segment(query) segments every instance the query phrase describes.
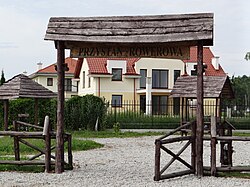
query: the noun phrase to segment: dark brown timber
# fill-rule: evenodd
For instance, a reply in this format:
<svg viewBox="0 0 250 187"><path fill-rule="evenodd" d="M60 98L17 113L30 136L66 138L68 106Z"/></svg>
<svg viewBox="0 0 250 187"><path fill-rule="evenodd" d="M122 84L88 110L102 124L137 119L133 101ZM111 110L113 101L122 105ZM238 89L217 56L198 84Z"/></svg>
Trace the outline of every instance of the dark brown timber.
<svg viewBox="0 0 250 187"><path fill-rule="evenodd" d="M204 120L203 107L203 46L202 42L199 42L198 45L197 57L198 61L197 66L197 120L196 139L196 173L198 177L202 177L203 175L203 128L204 130L203 124Z"/></svg>
<svg viewBox="0 0 250 187"><path fill-rule="evenodd" d="M4 130L7 131L8 129L8 115L9 105L9 101L8 100L4 100Z"/></svg>
<svg viewBox="0 0 250 187"><path fill-rule="evenodd" d="M63 139L64 127L64 85L65 72L64 65L65 54L63 42L57 41L56 40L57 52L57 67L58 85L58 89L57 108L57 124L56 143L56 156L55 169L56 173L62 173L64 170L64 143Z"/></svg>

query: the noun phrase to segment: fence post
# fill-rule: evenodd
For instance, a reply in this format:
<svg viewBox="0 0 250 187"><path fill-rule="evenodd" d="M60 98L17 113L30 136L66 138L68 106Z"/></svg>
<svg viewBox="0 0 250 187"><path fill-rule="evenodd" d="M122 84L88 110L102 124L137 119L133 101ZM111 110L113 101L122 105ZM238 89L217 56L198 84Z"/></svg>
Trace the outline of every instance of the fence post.
<svg viewBox="0 0 250 187"><path fill-rule="evenodd" d="M18 136L14 136L14 148L15 160L20 161L20 156L19 141L19 137ZM13 121L13 126L15 131L18 131L18 125L16 121Z"/></svg>
<svg viewBox="0 0 250 187"><path fill-rule="evenodd" d="M214 176L216 175L216 118L215 116L211 116L211 175Z"/></svg>
<svg viewBox="0 0 250 187"><path fill-rule="evenodd" d="M43 134L45 141L45 172L49 173L51 170L51 140L50 129L51 129L49 120L49 116L45 116L44 125Z"/></svg>
<svg viewBox="0 0 250 187"><path fill-rule="evenodd" d="M73 162L72 147L72 137L70 133L68 136L68 159L69 169L73 169Z"/></svg>
<svg viewBox="0 0 250 187"><path fill-rule="evenodd" d="M160 171L160 154L161 154L160 152L161 142L160 140L156 140L155 143L155 174L154 179L155 181L159 181L160 179L160 174L161 176Z"/></svg>

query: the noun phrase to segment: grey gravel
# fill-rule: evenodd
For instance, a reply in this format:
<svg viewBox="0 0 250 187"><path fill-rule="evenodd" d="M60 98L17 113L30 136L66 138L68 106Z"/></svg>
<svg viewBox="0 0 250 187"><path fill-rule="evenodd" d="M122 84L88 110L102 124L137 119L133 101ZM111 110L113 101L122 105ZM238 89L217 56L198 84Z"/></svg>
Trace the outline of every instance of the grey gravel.
<svg viewBox="0 0 250 187"><path fill-rule="evenodd" d="M193 175L189 175L161 181L157 182L153 181L154 171L154 140L158 137L140 137L138 138L116 138L94 139L92 140L105 144L103 148L93 150L74 152L74 162L75 168L71 171L67 171L61 174L33 173L9 172L0 172L0 186L7 187L61 186L79 187L81 186L94 187L107 186L114 187L127 186L131 187L135 186L148 187L154 186L158 187L163 186L203 187L238 187L250 187L250 180L246 179L228 178L204 177L200 179ZM250 148L250 142L236 142L233 144L235 152L233 161L235 165L250 165L250 156L249 152ZM208 141L204 146L204 165L209 165L210 156L209 155L210 149ZM176 160L173 165L167 171L171 172L180 170L187 169ZM170 145L171 149L176 153L184 143L176 143ZM188 161L190 160L190 149L188 149L180 156L184 159ZM164 163L171 159L167 154L162 153L163 158L161 163ZM217 161L219 165L219 157Z"/></svg>

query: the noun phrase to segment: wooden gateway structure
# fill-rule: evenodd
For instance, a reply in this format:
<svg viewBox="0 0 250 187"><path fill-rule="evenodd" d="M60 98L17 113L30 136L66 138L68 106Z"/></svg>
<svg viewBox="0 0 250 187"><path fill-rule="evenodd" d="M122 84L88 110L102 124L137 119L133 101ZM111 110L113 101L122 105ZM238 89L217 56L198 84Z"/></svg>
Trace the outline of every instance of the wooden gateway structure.
<svg viewBox="0 0 250 187"><path fill-rule="evenodd" d="M189 56L189 46L198 46L197 82L197 114L196 142L195 173L199 176L203 176L203 147L202 143L203 133L203 67L203 46L213 46L213 13L201 13L199 14L160 15L146 16L125 16L103 17L54 17L50 18L45 36L45 40L50 40L54 41L57 52L58 95L57 124L56 173L61 173L63 170L63 155L64 109L64 87L65 65L64 61L65 55L65 49L70 49L71 53L71 57L77 57L81 59L85 57L114 57L118 58L123 57L145 57L168 58L187 59Z"/></svg>

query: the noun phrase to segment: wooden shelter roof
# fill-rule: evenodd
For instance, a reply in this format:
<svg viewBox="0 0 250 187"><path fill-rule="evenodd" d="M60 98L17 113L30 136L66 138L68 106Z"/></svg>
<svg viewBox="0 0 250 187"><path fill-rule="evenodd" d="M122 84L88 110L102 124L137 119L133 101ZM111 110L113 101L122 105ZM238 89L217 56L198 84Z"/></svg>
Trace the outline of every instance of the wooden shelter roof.
<svg viewBox="0 0 250 187"><path fill-rule="evenodd" d="M84 42L85 44L98 43L111 43L115 44L119 43L130 44L139 44L168 43L188 45L188 46L197 45L197 41L203 41L203 45L213 45L213 13L200 13L196 14L187 14L165 15L139 16L124 16L102 17L54 17L50 18L45 37L45 40L61 41L65 41L64 46L66 48L70 48L77 45L77 42Z"/></svg>
<svg viewBox="0 0 250 187"><path fill-rule="evenodd" d="M204 86L204 98L234 98L234 93L228 76L204 76L203 80ZM171 93L171 97L195 98L196 98L197 94L197 76L184 76L182 77L178 77L178 78L175 83L174 87Z"/></svg>
<svg viewBox="0 0 250 187"><path fill-rule="evenodd" d="M6 100L20 98L53 98L57 97L57 94L49 90L31 79L25 75L21 74L14 76L13 78L7 81L7 82L0 86L0 100Z"/></svg>

